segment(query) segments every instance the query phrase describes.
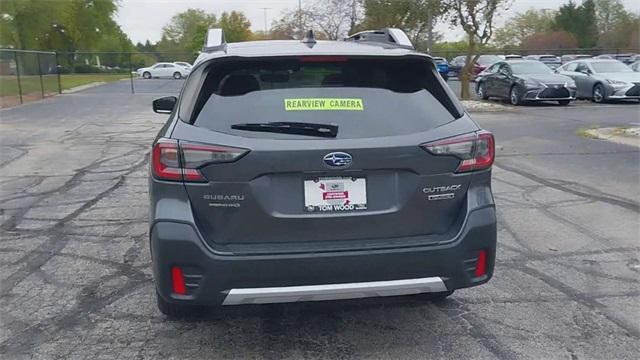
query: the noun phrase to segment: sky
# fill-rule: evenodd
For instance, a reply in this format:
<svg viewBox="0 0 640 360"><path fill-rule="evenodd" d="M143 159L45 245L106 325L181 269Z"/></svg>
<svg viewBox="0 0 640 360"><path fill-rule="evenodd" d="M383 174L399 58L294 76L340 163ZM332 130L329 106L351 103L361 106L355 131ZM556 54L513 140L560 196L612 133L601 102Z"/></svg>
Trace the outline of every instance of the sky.
<svg viewBox="0 0 640 360"><path fill-rule="evenodd" d="M266 7L267 23L268 27L274 19L278 19L285 10L298 8L298 0L121 0L116 20L134 43L147 41L156 42L160 40L162 29L169 21L173 15L191 8L198 8L217 15L230 10L242 11L252 24L252 30L264 30L265 23L264 16ZM530 8L545 9L555 9L569 0L514 0L510 8L502 13L498 20L497 25L499 26L516 13L525 11ZM462 31L457 29L451 29L448 24L438 24L435 30L444 34L447 41L454 41L462 38ZM640 13L640 0L621 0L627 9L636 13ZM302 0L303 5L308 2L320 0Z"/></svg>

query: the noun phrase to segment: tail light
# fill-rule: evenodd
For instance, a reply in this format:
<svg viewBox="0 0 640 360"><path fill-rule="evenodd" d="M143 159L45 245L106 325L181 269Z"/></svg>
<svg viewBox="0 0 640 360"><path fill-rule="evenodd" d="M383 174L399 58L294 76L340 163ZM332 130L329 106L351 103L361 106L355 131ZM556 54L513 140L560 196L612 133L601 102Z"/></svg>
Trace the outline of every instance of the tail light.
<svg viewBox="0 0 640 360"><path fill-rule="evenodd" d="M478 132L472 133L432 142L420 145L422 148L434 155L443 156L454 156L460 159L461 161L456 171L459 173L486 169L491 167L494 161L495 155L495 143L493 135L489 132L484 130Z"/></svg>
<svg viewBox="0 0 640 360"><path fill-rule="evenodd" d="M199 170L202 166L213 163L223 163L235 161L248 152L248 150L239 148L223 146L199 144L183 142L178 143L176 140L162 138L156 142L153 149L152 156L152 171L155 178L162 180L178 181L182 180L190 182L204 182L206 180Z"/></svg>

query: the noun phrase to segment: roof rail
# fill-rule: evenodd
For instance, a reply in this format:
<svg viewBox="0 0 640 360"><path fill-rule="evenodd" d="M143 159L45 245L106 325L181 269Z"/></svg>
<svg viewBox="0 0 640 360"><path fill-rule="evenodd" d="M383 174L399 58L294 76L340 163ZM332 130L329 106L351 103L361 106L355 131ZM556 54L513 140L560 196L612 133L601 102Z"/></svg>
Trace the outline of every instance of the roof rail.
<svg viewBox="0 0 640 360"><path fill-rule="evenodd" d="M396 28L385 28L378 30L368 30L359 32L349 36L344 40L346 41L369 42L382 43L395 46L396 47L408 49L414 49L414 47L410 40L403 30Z"/></svg>
<svg viewBox="0 0 640 360"><path fill-rule="evenodd" d="M226 52L226 48L227 44L225 38L223 30L219 28L212 28L207 31L204 42L203 52L207 52L224 51Z"/></svg>

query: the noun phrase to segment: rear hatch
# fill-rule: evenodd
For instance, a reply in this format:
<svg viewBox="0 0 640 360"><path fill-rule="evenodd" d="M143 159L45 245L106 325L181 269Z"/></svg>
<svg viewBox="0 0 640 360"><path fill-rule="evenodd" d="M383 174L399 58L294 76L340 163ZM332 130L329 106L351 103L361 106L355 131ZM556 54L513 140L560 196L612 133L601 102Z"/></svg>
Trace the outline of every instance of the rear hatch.
<svg viewBox="0 0 640 360"><path fill-rule="evenodd" d="M456 121L462 114L444 87L431 62L424 59L319 58L272 61L243 61L219 65L205 82L212 88L202 90L206 99L201 108L194 111L192 123L179 122L172 135L186 151L184 157L210 157L197 152L213 150L218 161L205 163L197 169L202 178L198 181L185 183L192 205L194 217L201 232L209 242L222 245L244 244L384 241L391 244L413 238L448 233L464 213L465 195L472 176L454 173L461 162L457 157L433 155L419 145L429 141L475 131L478 127L471 121ZM338 130L334 137L327 134L327 130L306 129L302 135L299 130L300 124L324 125Z"/></svg>

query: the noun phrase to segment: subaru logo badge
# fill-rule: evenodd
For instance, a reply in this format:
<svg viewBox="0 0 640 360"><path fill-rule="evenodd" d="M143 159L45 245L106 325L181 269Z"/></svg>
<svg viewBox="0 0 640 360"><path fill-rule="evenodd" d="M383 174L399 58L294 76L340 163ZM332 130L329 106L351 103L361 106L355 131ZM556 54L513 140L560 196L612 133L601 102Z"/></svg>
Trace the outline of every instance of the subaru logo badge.
<svg viewBox="0 0 640 360"><path fill-rule="evenodd" d="M345 168L351 165L352 161L352 157L350 154L343 152L333 152L324 156L323 160L326 166L332 168Z"/></svg>

